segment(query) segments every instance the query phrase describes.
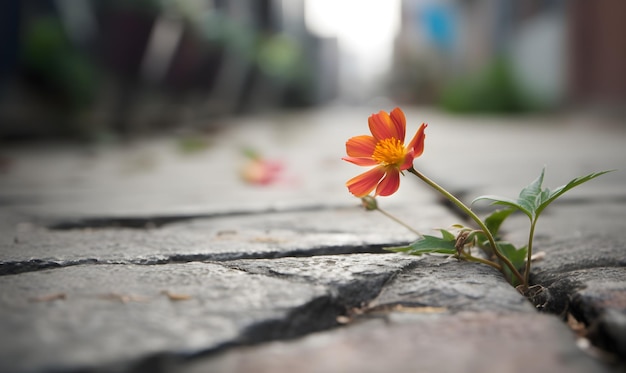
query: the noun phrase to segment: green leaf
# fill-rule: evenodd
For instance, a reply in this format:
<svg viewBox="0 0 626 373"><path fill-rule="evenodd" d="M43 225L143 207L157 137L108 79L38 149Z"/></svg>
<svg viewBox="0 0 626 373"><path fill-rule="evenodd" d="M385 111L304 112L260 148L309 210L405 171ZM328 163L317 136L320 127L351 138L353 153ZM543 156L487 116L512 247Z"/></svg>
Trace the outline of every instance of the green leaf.
<svg viewBox="0 0 626 373"><path fill-rule="evenodd" d="M535 221L543 210L552 202L557 198L569 190L583 183L614 170L598 172L574 179L567 184L562 186L551 192L548 188L542 190L542 185L545 172L545 167L539 177L523 189L516 200L505 197L487 195L478 197L472 201L472 204L480 200L490 200L492 204L508 206L519 210L528 216L531 221Z"/></svg>
<svg viewBox="0 0 626 373"><path fill-rule="evenodd" d="M496 244L500 250L503 254L505 256L509 259L516 269L520 269L524 267L525 262L527 255L527 247L525 246L521 248L517 249L514 245L508 242L500 241L496 243Z"/></svg>
<svg viewBox="0 0 626 373"><path fill-rule="evenodd" d="M457 253L455 245L456 239L453 234L445 230L441 229L441 231L443 238L429 235L425 235L410 245L401 247L393 247L385 248L385 250L397 252L402 252L413 255L419 255L431 253L449 254L452 255Z"/></svg>
<svg viewBox="0 0 626 373"><path fill-rule="evenodd" d="M525 246L519 249L515 248L515 246L510 243L501 241L496 243L499 249L511 262L516 269L520 270L524 267L525 261L527 254L527 247ZM505 276L512 285L516 286L520 284L517 278L507 266L503 266L502 271Z"/></svg>
<svg viewBox="0 0 626 373"><path fill-rule="evenodd" d="M492 204L501 205L505 205L521 211L525 214L532 220L535 218L535 209L537 197L541 192L541 188L543 181L545 171L544 167L539 177L521 191L516 201L506 197L493 196L491 195L476 197L472 202L472 204L480 200L488 200L492 201Z"/></svg>
<svg viewBox="0 0 626 373"><path fill-rule="evenodd" d="M456 240L456 236L452 233L444 229L440 229L440 231L442 234L442 239L446 241L451 241L455 242Z"/></svg>
<svg viewBox="0 0 626 373"><path fill-rule="evenodd" d="M488 216L484 220L485 224L496 240L499 234L500 227L504 220L516 210L508 207L508 209L503 209L497 210L493 212Z"/></svg>
<svg viewBox="0 0 626 373"><path fill-rule="evenodd" d="M506 209L500 209L493 212L488 216L484 220L486 226L496 241L499 239L499 235L500 227L504 220L516 210L513 208L508 208ZM479 247L489 256L493 256L493 251L491 246L486 235L480 231L475 234L477 241Z"/></svg>
<svg viewBox="0 0 626 373"><path fill-rule="evenodd" d="M539 206L537 206L536 211L537 217L548 205L566 192L577 186L593 179L604 174L615 171L616 170L607 170L603 171L589 174L585 176L579 177L572 180L568 183L555 189L554 191L550 192L546 189L545 192L547 193L542 193Z"/></svg>
<svg viewBox="0 0 626 373"><path fill-rule="evenodd" d="M484 195L476 198L471 202L472 205L477 202L481 200L486 200L491 201L491 204L498 205L502 205L510 207L515 210L519 210L531 218L532 212L527 209L517 201L510 198L492 195Z"/></svg>
<svg viewBox="0 0 626 373"><path fill-rule="evenodd" d="M534 216L537 205L538 198L542 192L542 187L545 171L545 166L541 172L540 176L530 184L524 188L523 188L518 197L517 203L523 206L524 210L530 211L534 218Z"/></svg>

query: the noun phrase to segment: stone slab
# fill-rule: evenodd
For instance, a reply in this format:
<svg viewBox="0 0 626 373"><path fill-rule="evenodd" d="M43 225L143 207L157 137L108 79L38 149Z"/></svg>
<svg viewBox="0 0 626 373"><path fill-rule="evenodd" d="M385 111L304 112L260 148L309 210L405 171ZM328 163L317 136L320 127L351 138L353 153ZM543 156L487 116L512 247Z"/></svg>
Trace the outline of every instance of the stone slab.
<svg viewBox="0 0 626 373"><path fill-rule="evenodd" d="M488 312L536 312L530 302L505 281L501 273L491 267L481 264L466 262L460 262L455 259L445 259L441 257L430 256L425 258L421 265L412 270L398 274L382 291L377 298L371 302L370 307L381 308L397 305L416 307L426 307L443 308L452 313L463 311Z"/></svg>
<svg viewBox="0 0 626 373"><path fill-rule="evenodd" d="M195 136L207 145L203 150L192 153L180 152L179 136L143 139L125 143L103 144L54 144L8 145L2 148L2 156L9 160L11 166L0 177L0 200L17 211L36 217L118 217L209 214L309 208L323 206L349 206L355 203L344 184L350 178L367 170L340 160L345 154L345 143L348 138L368 132L367 119L372 110L365 108L334 108L327 110L317 110L233 118L225 122L220 131ZM284 170L279 181L270 185L252 185L242 181L241 172L247 161L243 154L244 148L251 148L267 159L281 161ZM406 187L387 200L401 201L410 199L418 203L433 200L427 192L413 193L414 189ZM416 131L419 124L411 126Z"/></svg>
<svg viewBox="0 0 626 373"><path fill-rule="evenodd" d="M292 257L275 259L237 260L224 262L223 265L250 273L259 274L281 278L300 283L320 285L325 287L348 308L355 307L364 307L373 299L400 273L424 270L424 266L428 267L430 265L426 257L388 254L354 254L352 255L328 256L320 256L305 258L298 258Z"/></svg>
<svg viewBox="0 0 626 373"><path fill-rule="evenodd" d="M353 108L332 107L325 109L234 118L225 122L220 131L197 136L208 145L201 151L190 153L180 151L180 137L176 136L138 140L126 143L81 145L59 144L7 145L2 148L2 156L10 161L10 167L0 175L0 202L32 216L90 217L109 216L149 216L278 210L322 206L346 206L354 202L343 183L365 169L339 160L345 153L345 141L350 137L367 133L367 117L381 107ZM452 116L429 108L404 107L407 118L407 132L416 131L422 121L429 123L424 154L414 162L416 166L437 182L453 191L466 192L468 201L481 194L517 195L520 189L536 178L543 167L548 166L546 185L556 186L587 173L608 169L626 170L625 128L604 118L558 115L508 117ZM284 181L268 186L255 186L241 182L240 171L245 162L242 151L244 147L252 147L268 158L282 161L285 167ZM594 181L594 192L584 186L563 198L585 198L599 191L606 196L624 196L625 172L616 172ZM432 194L412 176L406 174L401 189L390 200L401 204L407 201L421 202L432 198Z"/></svg>
<svg viewBox="0 0 626 373"><path fill-rule="evenodd" d="M2 155L11 166L0 175L0 278L2 334L16 339L1 339L8 371L89 366L97 370L157 371L178 368L225 371L308 371L375 371L416 369L426 371L545 371L604 372L606 367L575 348L575 338L558 318L539 314L489 267L434 258L409 258L398 255L320 256L357 252L379 252L382 246L413 241L414 235L379 215L357 209L358 200L348 194L343 183L364 169L340 161L347 138L367 132L366 117L381 108L301 112L233 120L223 131L203 136L208 148L192 155L179 152L175 138L154 139L110 146L40 145L2 148ZM525 117L511 118L453 117L429 110L406 108L410 131L429 121L425 154L414 162L416 167L466 200L485 193L514 196L548 164L547 185L554 186L589 172L626 166L624 127L572 117ZM545 282L555 296L561 285L561 297L577 307L578 316L621 349L623 344L623 269L624 173L616 171L567 194L563 205L546 216L538 233L537 250L545 250L548 256L535 267L534 279ZM459 222L419 180L407 174L398 193L383 200L383 207L411 222L422 232ZM286 170L282 182L264 187L245 184L240 177L242 148L251 145L270 159L282 160ZM189 354L217 353L217 349L292 337L336 325L338 315L349 326L292 341L274 342L194 360L199 365L187 366ZM527 231L514 219L506 228L514 241ZM57 230L45 228L59 223L79 229ZM560 274L564 278L540 279L541 273ZM559 251L580 242L580 250ZM223 260L219 264L193 262L201 260ZM172 353L183 360L158 358ZM488 360L479 359L485 349L491 353Z"/></svg>
<svg viewBox="0 0 626 373"><path fill-rule="evenodd" d="M245 340L249 329L265 322L290 323L290 312L308 306L319 314L317 326L334 322L336 311L325 315L321 305L331 309L329 297L323 287L245 273L214 264L197 262L173 265L144 266L128 265L87 265L0 277L0 336L0 371L9 372L63 371L130 364L157 354L167 353L184 355L217 348L226 344Z"/></svg>
<svg viewBox="0 0 626 373"><path fill-rule="evenodd" d="M15 335L13 339L3 338L0 359L10 372L83 369L132 371L153 364L181 367L187 364L190 357L218 351L222 348L300 336L313 331L326 329L368 314L377 317L399 307L405 310L434 310L438 314L452 314L474 310L490 313L536 314L531 304L502 280L499 273L481 265L447 260L443 257L419 257L391 254L356 254L351 255L227 261L218 264L197 262L156 265L104 265L88 264L0 277L0 327L3 335Z"/></svg>
<svg viewBox="0 0 626 373"><path fill-rule="evenodd" d="M186 373L213 372L233 373L254 372L265 373L298 372L315 373L340 372L344 373L393 372L457 372L480 373L502 372L521 373L527 372L584 373L613 372L612 367L587 356L577 347L571 331L556 318L536 313L480 313L469 312L452 315L391 313L385 318L358 322L337 330L312 334L294 341L281 341L268 343L261 346L239 349L212 357L197 359L178 371Z"/></svg>
<svg viewBox="0 0 626 373"><path fill-rule="evenodd" d="M92 229L55 230L28 223L5 227L0 242L0 272L13 273L35 270L39 268L65 266L86 263L152 263L181 262L193 260L229 260L243 258L265 258L362 252L381 252L383 247L409 243L416 239L417 235L377 212L367 212L358 206L307 211L279 212L264 214L249 214L182 221L151 229L138 229L109 227ZM388 210L424 232L428 232L432 225L447 226L458 220L442 206L423 204L420 209L395 206Z"/></svg>
<svg viewBox="0 0 626 373"><path fill-rule="evenodd" d="M500 273L491 267L479 264L459 261L443 256L415 256L396 254L387 255L373 254L361 254L333 257L297 258L284 258L273 260L241 260L224 263L230 267L240 269L253 273L273 275L306 283L319 284L333 288L342 294L342 299L370 299L367 303L360 305L363 312L372 312L392 308L396 306L441 308L441 312L479 311L496 312L536 312L531 303L506 282ZM405 268L389 277L389 268ZM355 293L369 295L355 297ZM359 302L352 302L355 306L359 306ZM372 283L361 288L364 283ZM384 277L380 272L382 268Z"/></svg>

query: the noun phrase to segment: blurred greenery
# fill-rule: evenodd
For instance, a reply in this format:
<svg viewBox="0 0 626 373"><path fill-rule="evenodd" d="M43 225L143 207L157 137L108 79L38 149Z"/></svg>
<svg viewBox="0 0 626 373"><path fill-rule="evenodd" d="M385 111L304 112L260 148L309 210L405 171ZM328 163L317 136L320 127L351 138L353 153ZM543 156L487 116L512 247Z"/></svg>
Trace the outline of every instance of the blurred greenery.
<svg viewBox="0 0 626 373"><path fill-rule="evenodd" d="M86 107L93 102L96 96L96 73L94 65L84 56L71 46L65 35L63 28L58 19L50 16L42 16L30 20L25 26L23 34L21 57L22 63L30 76L45 89L54 92L68 109L77 109Z"/></svg>
<svg viewBox="0 0 626 373"><path fill-rule="evenodd" d="M178 151L183 154L187 155L200 153L206 150L211 146L210 142L206 138L197 135L193 136L186 136L178 139L177 144Z"/></svg>
<svg viewBox="0 0 626 373"><path fill-rule="evenodd" d="M497 57L482 71L475 75L455 80L442 89L439 100L441 107L451 112L462 113L500 113L507 114L541 110L546 106L524 92L520 87L513 73L510 61L503 57Z"/></svg>
<svg viewBox="0 0 626 373"><path fill-rule="evenodd" d="M262 71L267 74L282 79L288 79L294 75L299 64L302 54L295 41L285 35L277 35L265 39L261 41L259 49L257 53L257 63Z"/></svg>

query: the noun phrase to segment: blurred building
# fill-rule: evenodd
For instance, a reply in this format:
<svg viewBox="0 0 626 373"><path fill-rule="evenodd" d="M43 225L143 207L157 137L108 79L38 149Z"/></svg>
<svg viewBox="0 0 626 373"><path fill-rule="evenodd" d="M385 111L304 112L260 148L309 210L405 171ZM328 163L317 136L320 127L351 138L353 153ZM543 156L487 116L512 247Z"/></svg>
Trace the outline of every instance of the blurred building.
<svg viewBox="0 0 626 373"><path fill-rule="evenodd" d="M91 136L100 132L135 133L176 125L209 126L219 117L282 107L317 105L333 98L336 94L337 44L333 38L321 38L308 32L304 19L304 0L144 0L140 1L106 0L29 0L3 2L1 6L3 39L0 78L0 135L5 138L66 134Z"/></svg>
<svg viewBox="0 0 626 373"><path fill-rule="evenodd" d="M140 133L182 125L197 129L210 128L225 116L288 108L317 106L338 98L349 103L365 103L380 96L404 103L436 105L455 112L494 112L505 113L587 106L626 108L626 23L621 20L626 14L626 3L612 0L526 0L315 0L9 0L0 3L0 139L67 134L92 137L102 133Z"/></svg>
<svg viewBox="0 0 626 373"><path fill-rule="evenodd" d="M445 108L462 112L481 111L511 112L541 109L550 109L584 105L605 105L614 108L626 108L626 25L622 20L626 13L626 3L607 0L588 1L580 0L525 1L503 0L402 0L402 26L396 42L393 76L391 88L395 97L401 101L423 103L439 103Z"/></svg>
<svg viewBox="0 0 626 373"><path fill-rule="evenodd" d="M568 30L569 57L571 62L569 66L569 91L571 98L577 102L590 102L606 103L626 107L626 24L624 20L626 16L626 2L601 0L591 2L578 0L568 4Z"/></svg>

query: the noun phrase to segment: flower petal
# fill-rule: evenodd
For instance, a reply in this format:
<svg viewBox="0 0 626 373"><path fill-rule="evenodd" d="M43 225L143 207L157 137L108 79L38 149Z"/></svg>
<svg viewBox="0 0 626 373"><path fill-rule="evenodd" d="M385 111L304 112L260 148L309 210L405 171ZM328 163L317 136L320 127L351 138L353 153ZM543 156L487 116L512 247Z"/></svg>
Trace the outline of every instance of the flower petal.
<svg viewBox="0 0 626 373"><path fill-rule="evenodd" d="M357 197L363 197L369 194L374 189L385 173L385 169L382 167L377 167L372 169L349 180L346 185L351 193Z"/></svg>
<svg viewBox="0 0 626 373"><path fill-rule="evenodd" d="M394 193L398 190L400 183L400 174L398 170L393 168L387 170L385 177L381 180L376 189L376 195L384 196L388 196Z"/></svg>
<svg viewBox="0 0 626 373"><path fill-rule="evenodd" d="M376 146L377 142L374 137L367 135L363 135L361 136L356 136L349 139L346 143L346 152L348 156L355 157L371 157L373 153Z"/></svg>
<svg viewBox="0 0 626 373"><path fill-rule="evenodd" d="M405 139L406 125L406 119L404 114L402 110L398 107L397 107L391 111L390 116L395 127L397 135L397 140L398 138L403 144Z"/></svg>
<svg viewBox="0 0 626 373"><path fill-rule="evenodd" d="M370 130L375 139L378 141L389 138L398 138L399 134L388 113L381 111L379 113L373 114L368 118L368 122Z"/></svg>
<svg viewBox="0 0 626 373"><path fill-rule="evenodd" d="M413 164L414 156L412 151L409 151L406 155L404 161L400 167L399 170L402 171L409 169Z"/></svg>
<svg viewBox="0 0 626 373"><path fill-rule="evenodd" d="M344 160L355 164L361 166L373 166L378 164L378 162L368 157L342 157L342 160Z"/></svg>
<svg viewBox="0 0 626 373"><path fill-rule="evenodd" d="M408 146L409 152L413 151L413 158L420 157L424 150L424 145L425 135L424 131L427 126L427 123L422 123L418 131L415 135L411 141Z"/></svg>

